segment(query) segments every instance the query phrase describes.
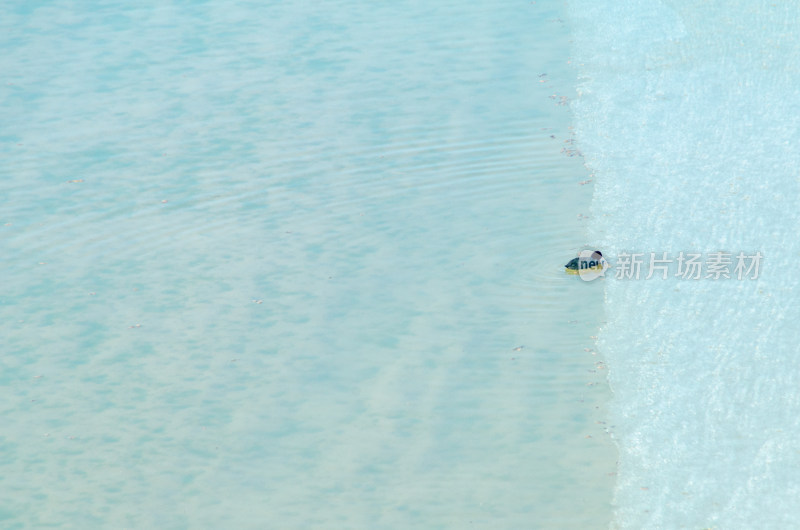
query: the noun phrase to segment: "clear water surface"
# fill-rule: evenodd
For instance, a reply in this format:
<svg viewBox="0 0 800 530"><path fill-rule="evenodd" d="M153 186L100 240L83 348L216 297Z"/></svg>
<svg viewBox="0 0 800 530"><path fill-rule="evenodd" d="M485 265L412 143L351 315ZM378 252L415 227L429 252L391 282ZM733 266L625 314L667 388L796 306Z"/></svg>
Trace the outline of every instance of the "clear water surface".
<svg viewBox="0 0 800 530"><path fill-rule="evenodd" d="M590 338L603 320L602 283L586 284L564 275L562 266L583 245L592 185L572 142L568 101L575 95L569 31L560 2L225 2L9 1L0 5L0 335L0 527L11 528L597 528L608 526L617 452L605 430L606 372Z"/></svg>

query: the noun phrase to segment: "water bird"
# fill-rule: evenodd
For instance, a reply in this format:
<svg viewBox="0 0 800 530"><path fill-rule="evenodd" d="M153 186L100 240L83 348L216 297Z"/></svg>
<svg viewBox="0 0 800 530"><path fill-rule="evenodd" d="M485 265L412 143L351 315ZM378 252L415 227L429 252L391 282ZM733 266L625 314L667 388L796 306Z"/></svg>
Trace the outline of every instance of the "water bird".
<svg viewBox="0 0 800 530"><path fill-rule="evenodd" d="M565 266L565 269L566 267L568 273L571 271L575 271L576 274L579 268L579 258L576 257L569 261Z"/></svg>
<svg viewBox="0 0 800 530"><path fill-rule="evenodd" d="M568 274L575 275L579 274L581 269L597 271L603 269L603 261L602 254L596 250L588 261L585 257L582 263L580 257L572 258L565 266L565 272Z"/></svg>

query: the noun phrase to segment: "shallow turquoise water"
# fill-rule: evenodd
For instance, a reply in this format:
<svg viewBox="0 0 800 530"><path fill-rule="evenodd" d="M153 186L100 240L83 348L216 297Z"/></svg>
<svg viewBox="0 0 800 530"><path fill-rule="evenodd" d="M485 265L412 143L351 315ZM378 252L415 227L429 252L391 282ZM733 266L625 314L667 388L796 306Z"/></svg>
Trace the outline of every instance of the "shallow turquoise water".
<svg viewBox="0 0 800 530"><path fill-rule="evenodd" d="M699 2L689 1L599 2L578 0L569 4L582 94L574 103L577 141L596 180L590 234L611 259L622 252L727 252L763 255L759 278L742 280L615 280L614 275L605 283L607 323L600 333L599 348L606 357L614 398L608 409L619 451L619 469L614 500L616 529L709 528L732 529L800 528L800 450L800 373L797 369L798 282L793 272L798 249L796 201L800 193L797 116L800 109L797 5L765 1Z"/></svg>
<svg viewBox="0 0 800 530"><path fill-rule="evenodd" d="M603 319L602 283L586 284L564 276L562 266L582 246L591 190L581 158L572 154L569 107L576 76L569 62L569 32L557 5L526 3L283 4L202 2L142 3L52 1L41 5L8 1L0 8L1 250L4 280L0 289L3 346L0 361L0 521L3 527L146 528L588 528L608 525L616 453L604 430L605 374L590 337Z"/></svg>

